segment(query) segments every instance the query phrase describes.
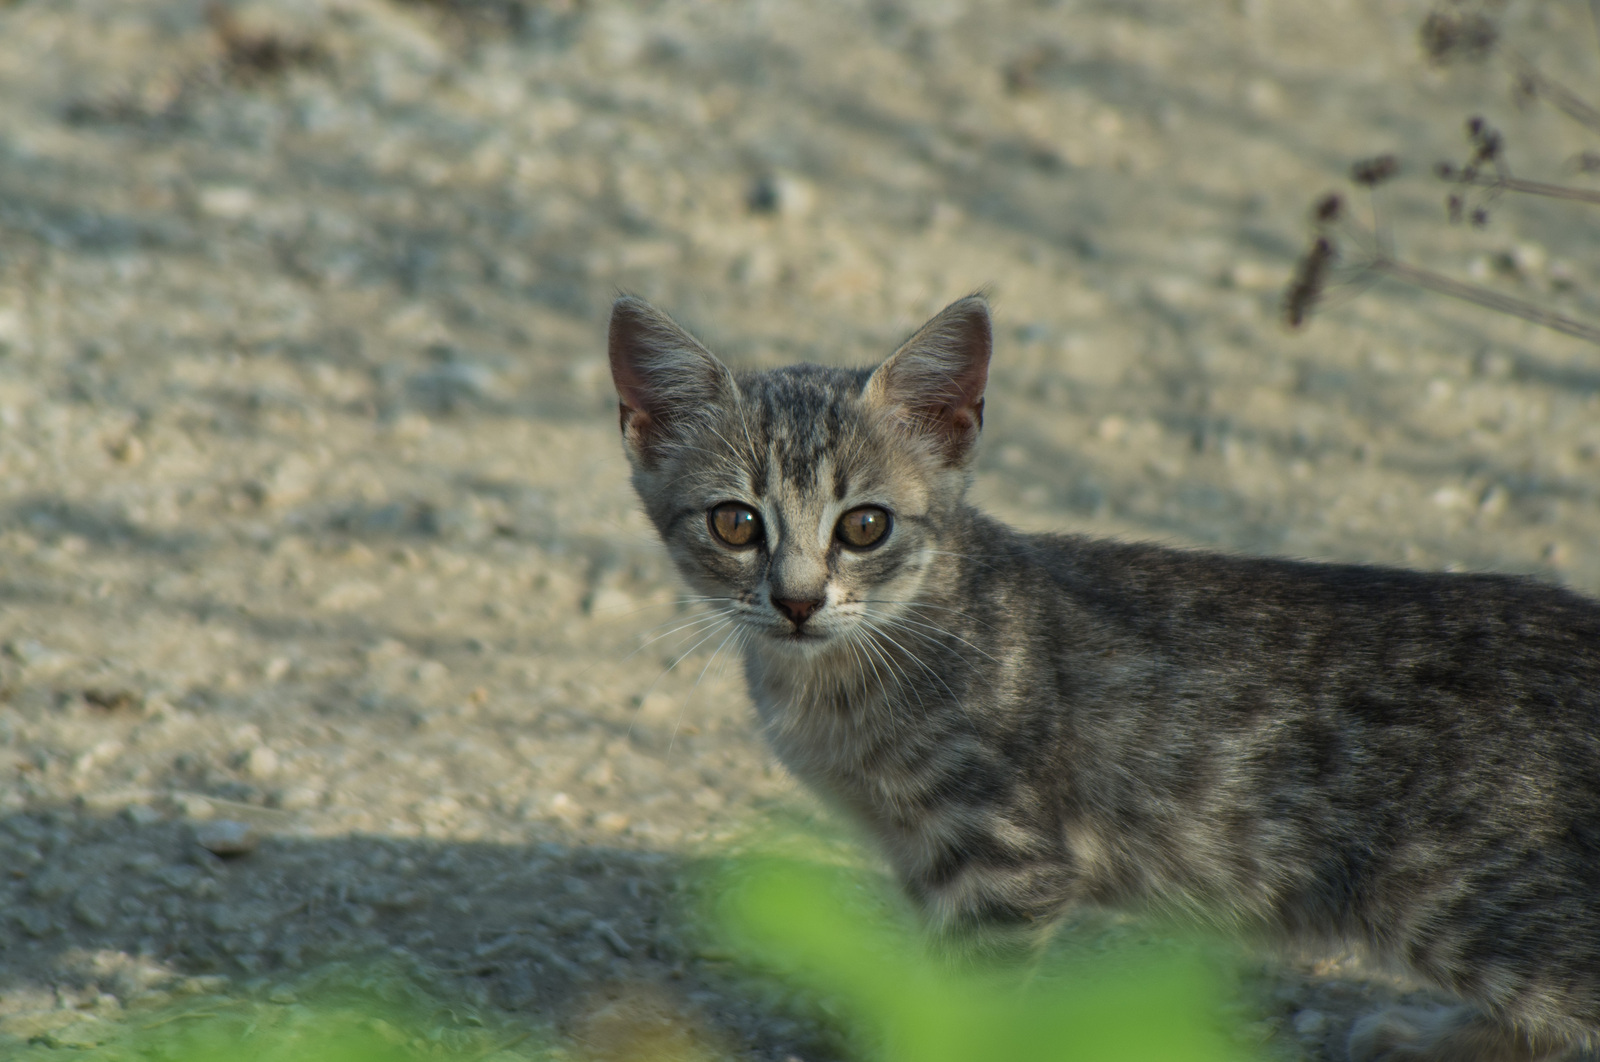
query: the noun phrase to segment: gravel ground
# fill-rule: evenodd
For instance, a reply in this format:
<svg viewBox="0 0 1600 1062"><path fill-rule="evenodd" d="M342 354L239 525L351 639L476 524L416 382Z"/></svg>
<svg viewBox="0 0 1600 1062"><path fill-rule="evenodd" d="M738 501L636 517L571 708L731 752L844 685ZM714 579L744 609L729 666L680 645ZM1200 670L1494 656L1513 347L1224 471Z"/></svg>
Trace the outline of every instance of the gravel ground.
<svg viewBox="0 0 1600 1062"><path fill-rule="evenodd" d="M1593 215L1562 203L1496 202L1487 228L1447 226L1431 163L1464 155L1461 121L1478 112L1502 128L1518 175L1572 181L1582 131L1547 107L1515 107L1504 67L1429 68L1416 45L1425 5L1407 0L1062 1L292 0L209 8L194 0L0 0L0 1055L41 1058L106 1040L140 1008L190 998L285 1007L377 968L430 989L442 1042L551 1024L580 1055L722 1051L740 1058L819 1062L845 1051L827 1006L737 974L689 917L695 866L740 847L767 820L834 828L754 740L736 670L692 622L627 487L603 353L603 314L619 287L657 300L736 363L869 362L951 297L991 285L1001 328L975 496L1013 522L1262 553L1522 572L1600 592L1600 358L1593 348L1508 318L1392 287L1341 295L1301 334L1278 325L1280 294L1305 240L1307 206L1359 157L1396 150L1405 167L1384 208L1405 257L1574 314L1599 314ZM1353 1014L1408 990L1343 957L1290 954L1252 964L1242 1032L1286 1058L1330 1059ZM1592 93L1600 67L1582 3L1513 6L1506 34L1550 73Z"/></svg>

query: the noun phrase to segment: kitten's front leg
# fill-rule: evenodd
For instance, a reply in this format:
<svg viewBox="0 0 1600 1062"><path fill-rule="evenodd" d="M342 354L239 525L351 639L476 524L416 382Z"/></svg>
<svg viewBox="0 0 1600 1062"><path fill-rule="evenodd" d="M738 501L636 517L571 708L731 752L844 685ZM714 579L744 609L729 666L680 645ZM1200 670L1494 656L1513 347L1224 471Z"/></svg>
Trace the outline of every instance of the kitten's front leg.
<svg viewBox="0 0 1600 1062"><path fill-rule="evenodd" d="M1563 1057L1572 1047L1567 1042L1537 1037L1494 1022L1470 1006L1435 1008L1397 1007L1361 1018L1351 1030L1348 1049L1351 1062L1535 1062Z"/></svg>
<svg viewBox="0 0 1600 1062"><path fill-rule="evenodd" d="M1061 913L1074 902L1073 876L1058 862L1039 858L1024 860L996 855L992 844L973 844L962 850L945 850L942 858L905 877L907 892L922 907L932 929L937 949L947 955L995 963L1020 964L1034 961L1045 948Z"/></svg>
<svg viewBox="0 0 1600 1062"><path fill-rule="evenodd" d="M934 927L930 945L935 954L957 965L975 965L1020 968L1030 967L1041 959L1047 949L1054 927L1052 922L1007 925L986 924Z"/></svg>

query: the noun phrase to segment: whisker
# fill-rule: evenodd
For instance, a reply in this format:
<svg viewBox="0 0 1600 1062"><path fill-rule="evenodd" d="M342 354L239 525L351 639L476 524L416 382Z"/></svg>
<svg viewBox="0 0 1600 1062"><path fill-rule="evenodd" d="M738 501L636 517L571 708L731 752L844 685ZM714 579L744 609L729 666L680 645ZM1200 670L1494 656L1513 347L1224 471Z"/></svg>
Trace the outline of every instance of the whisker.
<svg viewBox="0 0 1600 1062"><path fill-rule="evenodd" d="M735 608L727 608L702 614L684 622L668 631L647 639L639 646L621 658L618 662L625 661L646 648L680 631L720 619L726 619L737 614L739 610Z"/></svg>
<svg viewBox="0 0 1600 1062"><path fill-rule="evenodd" d="M882 611L863 607L861 613L871 617L882 626L893 628L900 628L940 649L952 652L970 667L971 663L961 653L941 640L923 632L930 631L947 637L970 647L984 656L989 656L981 648L942 627L913 620Z"/></svg>
<svg viewBox="0 0 1600 1062"><path fill-rule="evenodd" d="M679 711L667 749L669 755L675 745L675 741L688 706L710 666L716 659L728 642L741 633L740 628L735 624L734 629L717 647L710 656L685 697Z"/></svg>
<svg viewBox="0 0 1600 1062"><path fill-rule="evenodd" d="M920 706L924 703L920 697L920 693L908 674L887 651L878 638L883 637L903 654L910 655L900 644L879 627L870 623L864 623L862 628L869 632L871 643L887 667L891 668L902 680L900 688L909 690L918 700Z"/></svg>
<svg viewBox="0 0 1600 1062"><path fill-rule="evenodd" d="M947 636L967 646L996 664L1001 663L977 645L947 629L901 616L896 616L879 613L884 616L885 621L892 625L901 626L909 625ZM918 635L937 645L942 644L928 634ZM912 630L907 633L917 633Z"/></svg>
<svg viewBox="0 0 1600 1062"><path fill-rule="evenodd" d="M915 599L889 599L867 598L857 602L864 605L889 604L897 604L919 609L933 609L960 615L973 622L992 630L998 631L998 628L971 615L969 611L964 609L936 604Z"/></svg>
<svg viewBox="0 0 1600 1062"><path fill-rule="evenodd" d="M725 619L738 613L739 609L734 606L696 616L658 635L648 638L639 645L619 658L594 661L578 672L578 676L585 676L603 664L615 665L623 663L652 645L681 631L720 619ZM654 631L667 624L676 622L676 619L669 619L649 630Z"/></svg>
<svg viewBox="0 0 1600 1062"><path fill-rule="evenodd" d="M715 627L669 665L663 669L640 696L640 709L645 700L664 677L672 671L697 648L716 636L728 625L732 625L736 621L729 619L725 619ZM631 738L637 718L637 711L633 719L630 723L627 735Z"/></svg>
<svg viewBox="0 0 1600 1062"><path fill-rule="evenodd" d="M672 606L679 606L720 601L735 602L736 598L728 597L698 596L687 596L673 599L669 601L658 601L648 602L623 612L613 612L607 611L602 613L590 612L593 617L605 622L614 622L651 609Z"/></svg>
<svg viewBox="0 0 1600 1062"><path fill-rule="evenodd" d="M909 692L917 699L919 707L925 710L926 706L914 684L910 682L909 676L892 659L877 641L876 636L877 632L868 625L864 625L862 629L867 636L867 647L895 674L895 688L901 692Z"/></svg>
<svg viewBox="0 0 1600 1062"><path fill-rule="evenodd" d="M862 652L862 648L856 644L854 638L846 636L845 643L857 660L859 665L863 663L870 668L877 683L880 688L884 688L885 682L877 666L876 662Z"/></svg>
<svg viewBox="0 0 1600 1062"><path fill-rule="evenodd" d="M913 662L920 666L944 688L951 699L975 727L975 722L963 701L936 670L907 648L879 626L874 625L867 621L867 625L874 627L875 633L882 636Z"/></svg>

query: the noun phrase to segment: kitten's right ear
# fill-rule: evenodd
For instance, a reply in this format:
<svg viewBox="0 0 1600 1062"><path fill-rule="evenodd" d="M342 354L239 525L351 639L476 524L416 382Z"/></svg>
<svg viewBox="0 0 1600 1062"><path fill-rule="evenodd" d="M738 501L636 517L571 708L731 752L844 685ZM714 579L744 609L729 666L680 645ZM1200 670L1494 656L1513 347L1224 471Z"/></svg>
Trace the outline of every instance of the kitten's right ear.
<svg viewBox="0 0 1600 1062"><path fill-rule="evenodd" d="M640 298L625 295L614 301L609 324L608 349L611 372L618 395L621 430L629 450L642 460L651 460L676 427L736 392L730 371L686 331Z"/></svg>

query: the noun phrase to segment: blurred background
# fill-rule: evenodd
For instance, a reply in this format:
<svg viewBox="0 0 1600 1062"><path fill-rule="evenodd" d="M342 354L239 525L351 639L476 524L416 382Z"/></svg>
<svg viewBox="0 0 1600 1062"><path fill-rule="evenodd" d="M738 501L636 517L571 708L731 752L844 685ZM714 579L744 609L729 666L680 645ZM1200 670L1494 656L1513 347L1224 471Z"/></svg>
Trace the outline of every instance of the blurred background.
<svg viewBox="0 0 1600 1062"><path fill-rule="evenodd" d="M620 988L743 1057L820 1059L841 1053L826 1008L740 982L676 911L690 861L737 845L754 814L827 823L754 741L736 668L685 607L628 489L603 348L605 312L619 289L653 299L733 364L872 364L934 310L977 287L992 291L999 334L974 498L1013 523L1255 553L1521 573L1600 592L1600 350L1512 318L1391 284L1335 283L1305 330L1287 331L1280 310L1318 195L1340 188L1356 223L1372 230L1369 199L1346 181L1356 159L1394 152L1401 176L1376 191L1400 258L1576 317L1600 317L1593 206L1479 192L1484 224L1450 224L1435 162L1467 158L1466 119L1484 115L1504 136L1503 160L1517 175L1595 189L1596 132L1514 86L1517 58L1600 103L1600 45L1584 2L1430 4L1421 0L807 0L262 0L0 0L0 869L0 1048L43 1052L101 1042L129 1008L186 992L294 1000L303 979L375 955L448 992L456 1014L559 1021L592 1046ZM1292 1057L1325 1058L1358 1007L1398 988L1336 958L1272 963L1254 1035ZM1443 54L1423 31L1431 15L1494 40Z"/></svg>

